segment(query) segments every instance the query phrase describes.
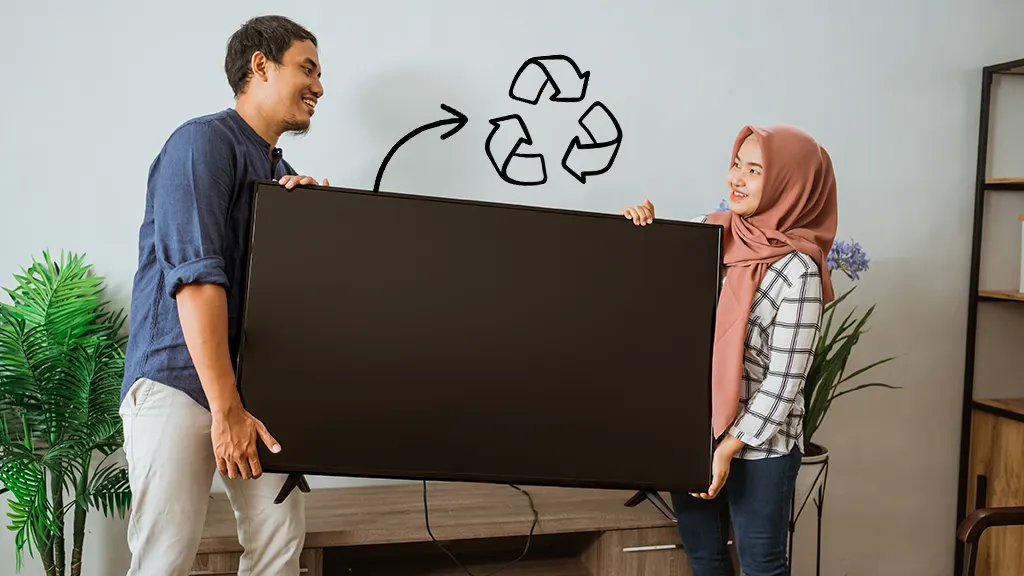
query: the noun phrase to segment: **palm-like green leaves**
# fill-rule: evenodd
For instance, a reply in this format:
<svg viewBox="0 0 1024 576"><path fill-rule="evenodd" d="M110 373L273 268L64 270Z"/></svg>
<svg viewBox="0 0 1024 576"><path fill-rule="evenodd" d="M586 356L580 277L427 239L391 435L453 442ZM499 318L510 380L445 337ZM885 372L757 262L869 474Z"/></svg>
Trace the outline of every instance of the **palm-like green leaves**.
<svg viewBox="0 0 1024 576"><path fill-rule="evenodd" d="M865 325L875 309L872 305L861 319L854 318L854 310L850 311L833 332L833 324L836 307L854 291L855 287L825 306L824 313L827 319L817 342L814 360L809 370L805 385L805 411L804 434L805 448L810 448L813 436L821 424L834 400L844 394L871 387L879 387L895 389L899 387L877 382L864 383L840 391L842 385L873 368L896 358L891 357L880 360L847 374L847 364L853 349L866 331Z"/></svg>
<svg viewBox="0 0 1024 576"><path fill-rule="evenodd" d="M15 275L16 287L6 290L12 304L0 303L0 483L10 495L9 528L15 532L16 570L21 568L24 550L39 555L48 575L65 575L64 548L64 517L73 508L75 512L72 575L80 574L86 512L91 508L124 516L131 500L125 467L104 461L122 445L122 432L118 409L124 361L123 313L110 313L101 299L102 278L92 275L82 256L62 254L58 262L44 252L43 258ZM92 470L92 457L98 452L105 460ZM65 503L65 493L73 496Z"/></svg>

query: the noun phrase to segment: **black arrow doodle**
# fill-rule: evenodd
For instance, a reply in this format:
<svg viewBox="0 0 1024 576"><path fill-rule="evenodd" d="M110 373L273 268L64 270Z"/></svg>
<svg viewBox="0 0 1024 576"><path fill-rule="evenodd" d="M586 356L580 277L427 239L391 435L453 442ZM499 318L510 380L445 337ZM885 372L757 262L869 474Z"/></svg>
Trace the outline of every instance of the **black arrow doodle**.
<svg viewBox="0 0 1024 576"><path fill-rule="evenodd" d="M610 169L616 157L622 138L622 131L616 119L604 104L598 101L593 103L581 117L579 123L590 138L590 143L583 144L579 136L575 136L567 148L562 160L562 167L582 183L586 183L586 176L602 174Z"/></svg>
<svg viewBox="0 0 1024 576"><path fill-rule="evenodd" d="M445 125L454 124L454 126L439 137L442 141L453 135L463 128L468 123L468 118L460 112L442 103L440 108L453 115L453 117L429 123L419 127L407 134L394 145L385 157L379 168L374 185L374 192L379 192L381 181L387 165L399 148L411 139L421 133L428 130Z"/></svg>
<svg viewBox="0 0 1024 576"><path fill-rule="evenodd" d="M490 123L493 127L485 142L485 151L493 166L501 178L508 183L526 186L544 184L547 180L545 161L541 154L522 154L518 152L522 145L532 145L533 141L525 124L519 115L515 114L492 119ZM501 158L500 165L496 158Z"/></svg>
<svg viewBox="0 0 1024 576"><path fill-rule="evenodd" d="M589 71L583 73L572 59L563 55L551 55L545 56L533 57L524 62L513 79L509 92L510 97L516 100L536 105L547 84L551 83L555 89L550 99L551 101L562 102L578 102L584 99L590 75Z"/></svg>

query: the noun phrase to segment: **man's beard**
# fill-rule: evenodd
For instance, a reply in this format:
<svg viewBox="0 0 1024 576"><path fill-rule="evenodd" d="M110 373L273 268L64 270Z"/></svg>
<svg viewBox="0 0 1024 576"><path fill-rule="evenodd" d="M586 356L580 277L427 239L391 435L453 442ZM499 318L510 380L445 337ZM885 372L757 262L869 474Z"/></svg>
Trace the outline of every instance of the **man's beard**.
<svg viewBox="0 0 1024 576"><path fill-rule="evenodd" d="M304 135L309 132L311 123L310 121L300 121L292 116L284 120L281 132L284 133L290 133L298 135Z"/></svg>

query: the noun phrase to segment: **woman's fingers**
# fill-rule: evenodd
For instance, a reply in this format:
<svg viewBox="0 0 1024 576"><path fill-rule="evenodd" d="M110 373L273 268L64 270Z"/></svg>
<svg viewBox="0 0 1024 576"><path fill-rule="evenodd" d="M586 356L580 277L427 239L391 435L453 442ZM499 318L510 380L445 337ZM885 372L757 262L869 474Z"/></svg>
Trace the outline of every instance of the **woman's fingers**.
<svg viewBox="0 0 1024 576"><path fill-rule="evenodd" d="M649 199L645 199L644 204L623 209L620 213L626 218L632 220L635 225L646 225L652 223L654 218L654 206Z"/></svg>

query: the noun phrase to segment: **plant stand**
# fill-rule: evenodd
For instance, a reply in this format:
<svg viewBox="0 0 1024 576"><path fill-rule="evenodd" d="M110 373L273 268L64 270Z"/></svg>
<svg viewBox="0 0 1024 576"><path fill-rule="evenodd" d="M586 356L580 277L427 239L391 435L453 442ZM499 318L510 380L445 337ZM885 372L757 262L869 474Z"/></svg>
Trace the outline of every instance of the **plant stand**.
<svg viewBox="0 0 1024 576"><path fill-rule="evenodd" d="M801 487L800 476L807 474L813 474L813 478L804 495L800 490L795 490L792 504L789 525L789 540L788 571L792 573L793 555L793 541L796 525L809 499L817 493L817 497L814 502L817 514L816 555L816 575L820 576L821 570L821 556L822 516L829 465L829 452L823 448L822 454L805 458L798 476L797 487ZM797 509L797 502L802 496L802 501Z"/></svg>

